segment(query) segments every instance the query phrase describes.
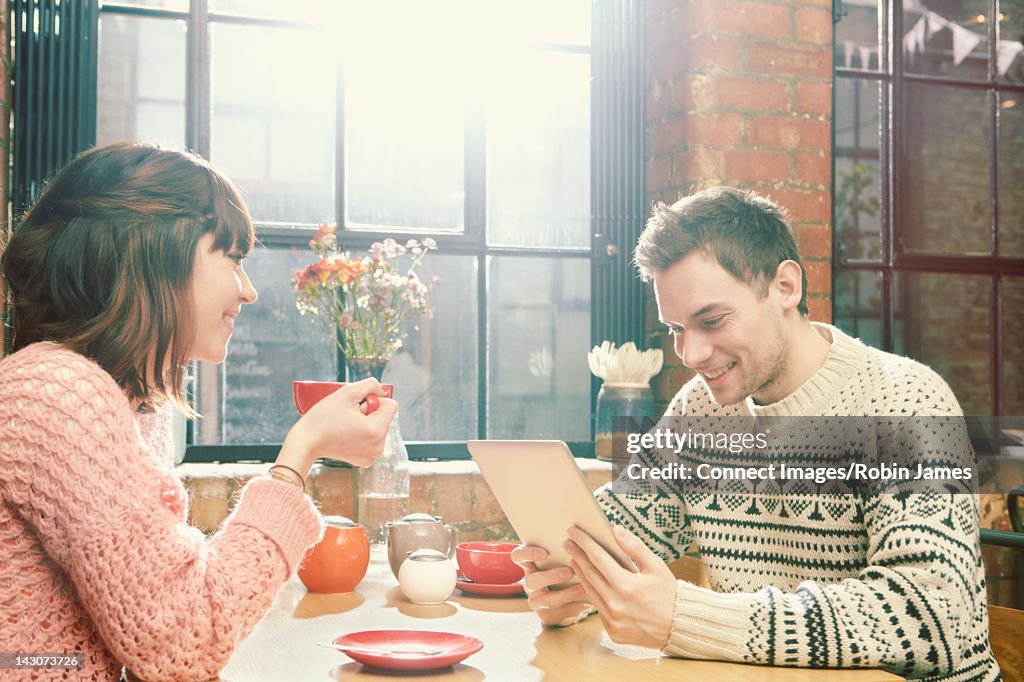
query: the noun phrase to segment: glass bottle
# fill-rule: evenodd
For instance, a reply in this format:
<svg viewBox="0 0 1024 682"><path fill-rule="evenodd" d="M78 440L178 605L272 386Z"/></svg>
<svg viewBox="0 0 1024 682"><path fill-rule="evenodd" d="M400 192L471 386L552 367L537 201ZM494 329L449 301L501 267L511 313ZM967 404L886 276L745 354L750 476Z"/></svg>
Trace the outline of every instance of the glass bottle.
<svg viewBox="0 0 1024 682"><path fill-rule="evenodd" d="M620 417L642 418L655 416L655 405L650 384L612 383L604 382L598 394L596 406L595 441L595 453L598 459L612 460L614 452L613 442L617 439L624 442L625 434L614 434L615 418Z"/></svg>
<svg viewBox="0 0 1024 682"><path fill-rule="evenodd" d="M399 416L396 412L386 437L383 452L376 458L371 466L358 469L357 520L363 527L373 548L382 551L386 542L386 523L400 519L408 514L410 484L408 453L400 432ZM351 358L346 361L349 381L356 381L372 376L380 382L387 360L366 358Z"/></svg>

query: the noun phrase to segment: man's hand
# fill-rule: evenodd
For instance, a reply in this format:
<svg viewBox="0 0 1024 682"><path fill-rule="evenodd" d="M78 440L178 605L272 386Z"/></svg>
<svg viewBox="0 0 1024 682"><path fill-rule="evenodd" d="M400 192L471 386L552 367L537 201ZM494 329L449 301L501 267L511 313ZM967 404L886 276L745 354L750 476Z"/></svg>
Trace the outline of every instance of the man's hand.
<svg viewBox="0 0 1024 682"><path fill-rule="evenodd" d="M565 546L573 560L571 566L581 583L588 599L597 608L606 630L614 642L660 649L668 642L671 631L677 583L669 568L636 537L620 527L614 527L614 536L619 547L639 568L638 574L625 569L588 534L577 528L571 528Z"/></svg>
<svg viewBox="0 0 1024 682"><path fill-rule="evenodd" d="M560 590L549 590L550 586L566 583L574 577L574 571L566 566L542 571L537 569L536 562L545 560L549 555L544 549L532 546L520 546L511 553L512 560L523 568L526 575L524 583L529 605L538 615L543 624L549 626L565 626L574 623L581 613L591 608L591 604L587 603L583 587L579 584Z"/></svg>

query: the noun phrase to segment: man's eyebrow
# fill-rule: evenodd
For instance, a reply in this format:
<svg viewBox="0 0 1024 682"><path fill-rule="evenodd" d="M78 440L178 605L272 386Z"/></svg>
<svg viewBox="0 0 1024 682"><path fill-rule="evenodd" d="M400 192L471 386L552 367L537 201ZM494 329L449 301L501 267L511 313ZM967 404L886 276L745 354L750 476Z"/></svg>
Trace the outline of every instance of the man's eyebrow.
<svg viewBox="0 0 1024 682"><path fill-rule="evenodd" d="M700 317L710 312L719 308L724 307L725 304L718 302L714 302L706 305L701 308L691 315L691 318L695 318Z"/></svg>
<svg viewBox="0 0 1024 682"><path fill-rule="evenodd" d="M725 304L721 302L713 302L702 307L690 316L691 319L700 317L719 308L725 307ZM669 327L676 326L680 326L675 322L670 322L659 317L659 322L664 325Z"/></svg>

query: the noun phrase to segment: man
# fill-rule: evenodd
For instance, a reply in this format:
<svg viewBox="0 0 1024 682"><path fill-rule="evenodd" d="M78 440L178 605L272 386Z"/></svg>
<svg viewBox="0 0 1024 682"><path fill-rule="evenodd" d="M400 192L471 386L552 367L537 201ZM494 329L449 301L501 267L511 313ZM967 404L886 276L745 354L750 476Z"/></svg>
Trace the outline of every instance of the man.
<svg viewBox="0 0 1024 682"><path fill-rule="evenodd" d="M908 677L995 680L999 673L989 647L984 575L979 543L977 497L963 494L826 494L809 496L821 504L800 504L796 496L778 496L782 504L729 505L705 490L689 490L685 483L657 494L616 493L607 485L595 494L614 524L616 540L639 570L630 573L580 529L570 529L566 546L574 560L569 567L538 571L534 564L547 556L539 547L520 547L512 557L525 568L529 603L546 625L569 625L596 608L614 641L658 648L666 655L762 664L820 667L880 667ZM697 374L671 401L665 417L828 417L885 415L908 419L963 416L948 385L930 369L914 361L872 349L834 327L808 321L805 278L796 246L780 208L762 197L733 188L715 188L656 208L636 248L635 260L643 280L652 281L660 318L674 338L676 354ZM679 557L695 541L713 589L676 581L664 562ZM573 577L580 583L564 590L546 589Z"/></svg>

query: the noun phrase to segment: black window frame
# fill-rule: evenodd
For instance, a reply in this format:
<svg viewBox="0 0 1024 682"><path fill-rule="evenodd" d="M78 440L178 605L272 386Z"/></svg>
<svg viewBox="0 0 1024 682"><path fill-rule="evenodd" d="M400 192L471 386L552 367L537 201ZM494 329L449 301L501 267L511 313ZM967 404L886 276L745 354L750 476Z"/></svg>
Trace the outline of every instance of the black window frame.
<svg viewBox="0 0 1024 682"><path fill-rule="evenodd" d="M643 3L639 0L597 0L593 5L591 46L533 44L531 49L591 53L591 245L583 248L542 248L490 246L485 239L484 137L482 112L470 112L466 122L466 179L465 232L459 235L416 233L434 238L445 253L475 255L478 260L478 433L486 433L487 407L487 257L499 255L587 258L591 263L591 341L594 346L607 338L621 344L631 340L642 347L645 339L643 288L631 269L630 256L646 216L644 170ZM210 23L214 22L297 29L315 29L306 22L208 12L207 0L191 0L188 12L105 2L99 13L184 21L186 25L186 145L206 157L211 149ZM344 220L344 171L343 70L339 61L336 156L336 216L339 223L339 238L349 249L361 249L395 233L345 229ZM185 462L271 461L276 455L280 444L194 444L193 423L187 422ZM316 227L288 227L272 224L257 224L257 237L266 248L305 247ZM464 441L407 442L411 460L469 459ZM568 443L575 456L594 457L593 440ZM600 380L591 379L590 408L592 415ZM345 361L339 350L336 364L340 380Z"/></svg>
<svg viewBox="0 0 1024 682"><path fill-rule="evenodd" d="M905 286L897 286L894 280L902 273L972 274L989 276L991 280L989 307L991 326L989 337L991 406L993 415L1004 415L1003 368L1004 363L1002 279L1006 276L1024 276L1024 258L1001 255L999 251L999 144L1000 101L1003 93L1013 93L1024 100L1024 84L1014 84L999 79L997 55L1000 35L999 21L987 21L989 54L987 79L981 80L908 73L904 66L903 38L905 34L903 0L879 0L878 19L881 39L877 71L833 66L833 113L836 109L836 93L841 82L877 84L880 90L879 133L881 252L879 259L851 259L844 252L841 238L833 239L833 292L842 274L850 272L878 273L881 278L881 350L892 352L896 345L897 310L908 310L910 305ZM908 126L907 88L913 84L944 85L972 93L982 92L990 94L990 190L991 222L989 227L990 251L989 255L956 255L911 253L903 249L903 236L909 228L905 218L900 215L908 170L904 148ZM837 183L835 161L837 157L856 158L864 150L836 147L836 115L832 115L832 182L833 225L838 225ZM842 0L833 2L835 23L841 21L846 12ZM999 17L1001 0L988 0L988 17ZM838 42L833 51L839 55Z"/></svg>

